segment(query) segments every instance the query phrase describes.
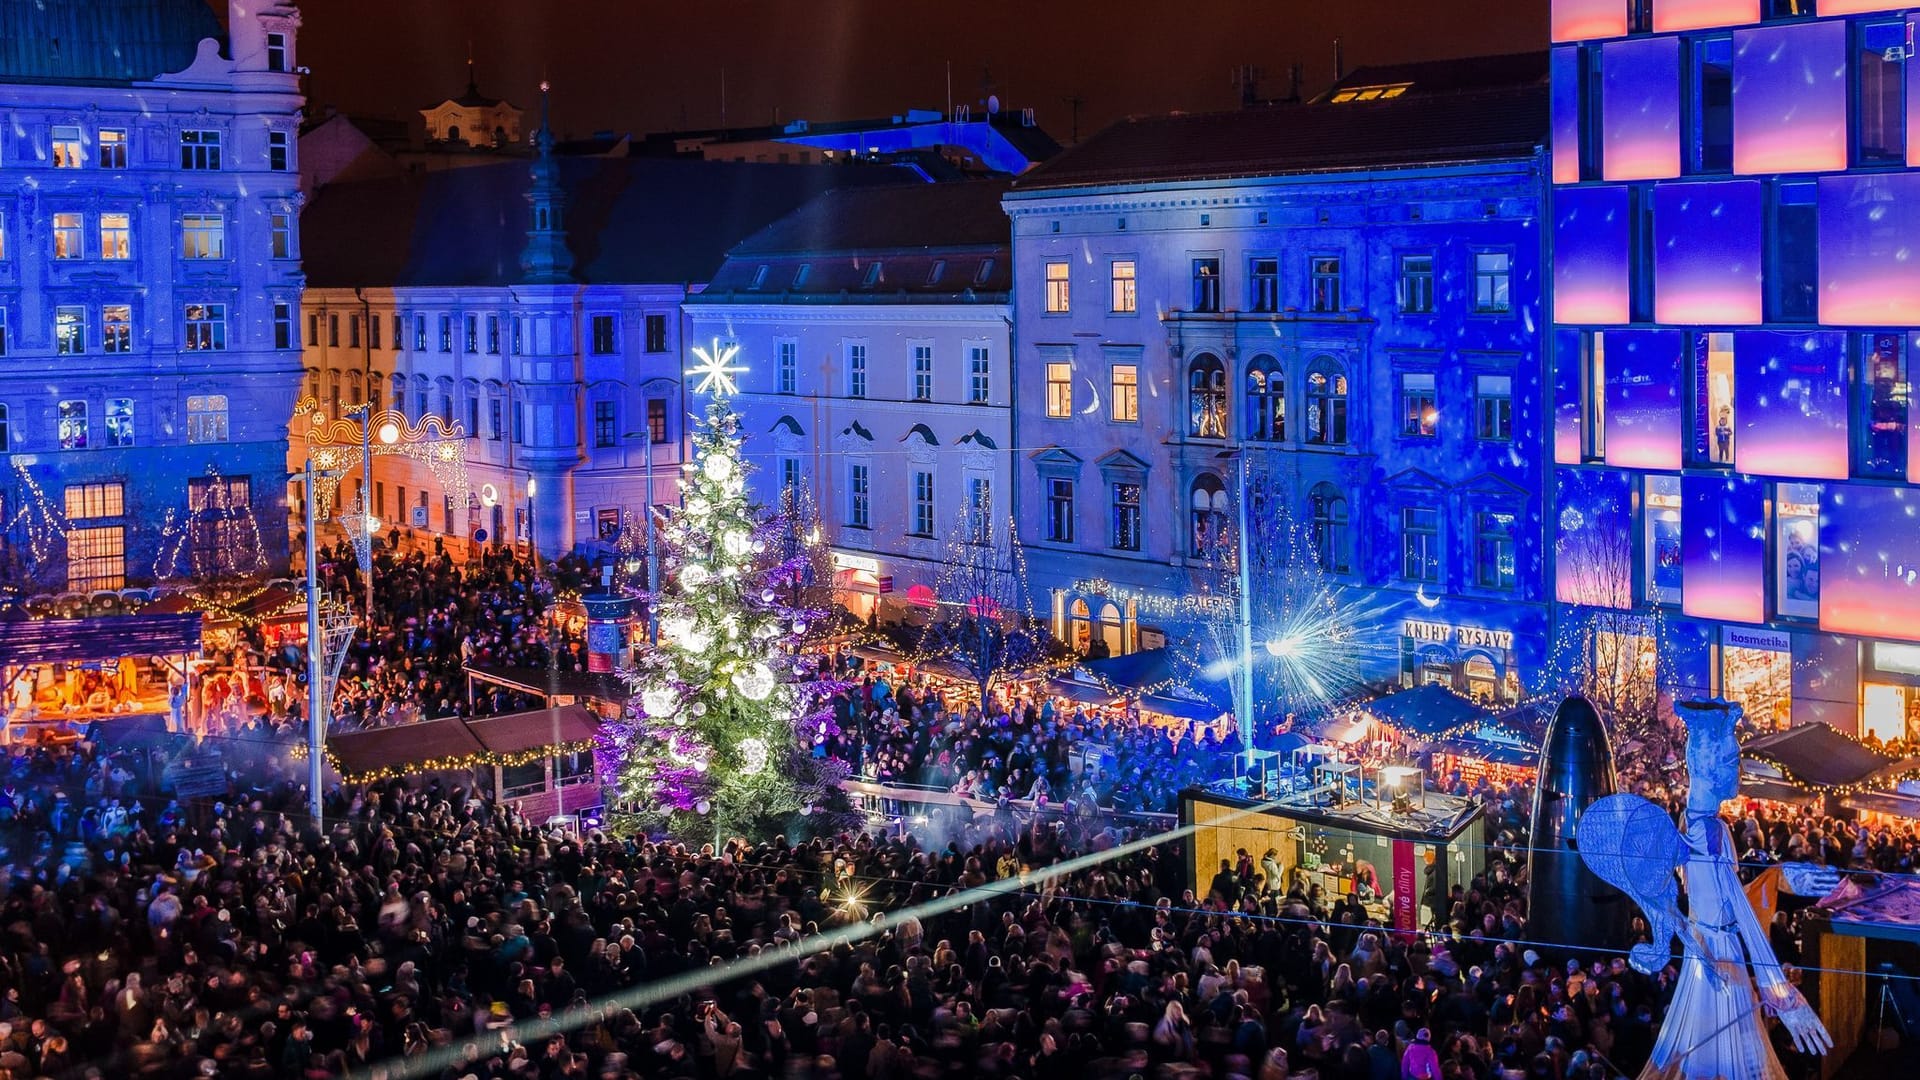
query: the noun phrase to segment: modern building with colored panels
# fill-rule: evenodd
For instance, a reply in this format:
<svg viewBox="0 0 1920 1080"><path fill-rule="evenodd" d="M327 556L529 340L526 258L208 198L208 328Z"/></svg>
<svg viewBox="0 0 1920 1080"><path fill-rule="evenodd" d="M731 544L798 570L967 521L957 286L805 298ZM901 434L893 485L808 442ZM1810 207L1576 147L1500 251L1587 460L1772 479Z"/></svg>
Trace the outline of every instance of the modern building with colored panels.
<svg viewBox="0 0 1920 1080"><path fill-rule="evenodd" d="M934 602L943 563L956 540L1003 530L1011 511L1011 415L1009 387L1011 238L1001 203L1005 181L974 180L832 191L738 245L706 288L685 301L688 340L738 345L744 371L735 404L743 413L752 492L761 505L778 506L783 488L804 488L812 495L833 554L841 600L858 614L898 619L908 604Z"/></svg>
<svg viewBox="0 0 1920 1080"><path fill-rule="evenodd" d="M11 457L1 478L10 572L30 590L92 592L146 584L160 578L217 576L286 566L286 418L300 386L296 316L303 282L297 244L298 14L291 3L230 0L225 28L205 0L0 0L0 304L0 445Z"/></svg>
<svg viewBox="0 0 1920 1080"><path fill-rule="evenodd" d="M1016 179L1006 200L1014 246L1016 509L1037 596L1047 598L1056 635L1079 650L1123 654L1179 640L1209 541L1237 518L1241 468L1285 503L1347 601L1367 612L1380 647L1366 658L1366 678L1380 684L1438 682L1496 703L1521 698L1546 664L1550 600L1543 501L1547 472L1542 235L1548 100L1544 55L1360 70L1315 102L1122 122Z"/></svg>
<svg viewBox="0 0 1920 1080"><path fill-rule="evenodd" d="M1630 651L1670 654L1679 693L1723 693L1766 726L1822 720L1857 736L1920 737L1920 447L1910 385L1920 334L1920 123L1912 14L1901 5L1860 0L1556 0L1552 9L1553 442L1557 597L1566 607L1566 633L1610 610L1636 613L1618 625Z"/></svg>

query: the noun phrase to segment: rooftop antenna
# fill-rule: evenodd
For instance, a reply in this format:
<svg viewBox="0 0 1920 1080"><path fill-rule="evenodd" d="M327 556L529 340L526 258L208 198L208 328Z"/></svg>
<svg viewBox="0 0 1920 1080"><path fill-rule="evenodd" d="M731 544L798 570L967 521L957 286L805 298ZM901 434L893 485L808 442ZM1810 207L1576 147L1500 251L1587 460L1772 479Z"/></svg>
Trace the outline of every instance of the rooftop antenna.
<svg viewBox="0 0 1920 1080"><path fill-rule="evenodd" d="M950 123L954 118L952 84L952 67L950 59L945 62L946 92L946 117Z"/></svg>
<svg viewBox="0 0 1920 1080"><path fill-rule="evenodd" d="M1070 106L1071 114L1071 128L1070 145L1079 143L1078 132L1078 118L1081 105L1085 102L1084 98L1078 95L1070 95L1063 98L1063 102Z"/></svg>
<svg viewBox="0 0 1920 1080"><path fill-rule="evenodd" d="M720 128L725 129L727 125L727 107L726 72L724 67L719 70L720 88Z"/></svg>
<svg viewBox="0 0 1920 1080"><path fill-rule="evenodd" d="M1290 65L1290 87L1287 100L1291 103L1297 103L1301 100L1303 77L1303 66L1300 62L1296 61Z"/></svg>
<svg viewBox="0 0 1920 1080"><path fill-rule="evenodd" d="M469 77L468 86L469 91L477 94L477 83L472 39L468 39L467 72Z"/></svg>
<svg viewBox="0 0 1920 1080"><path fill-rule="evenodd" d="M1344 76L1342 44L1341 38L1335 37L1333 42L1334 52L1334 82L1339 82Z"/></svg>
<svg viewBox="0 0 1920 1080"><path fill-rule="evenodd" d="M1258 84L1263 72L1253 65L1238 65L1231 73L1230 80L1233 86L1239 91L1241 107L1251 107L1259 103Z"/></svg>

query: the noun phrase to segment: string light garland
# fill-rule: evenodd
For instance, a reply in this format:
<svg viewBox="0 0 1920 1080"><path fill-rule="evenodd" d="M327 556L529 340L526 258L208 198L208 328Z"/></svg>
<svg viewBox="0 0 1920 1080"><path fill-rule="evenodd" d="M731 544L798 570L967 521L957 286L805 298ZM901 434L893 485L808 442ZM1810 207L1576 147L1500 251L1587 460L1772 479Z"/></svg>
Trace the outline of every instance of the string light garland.
<svg viewBox="0 0 1920 1080"><path fill-rule="evenodd" d="M551 757L559 757L595 750L598 740L573 741L508 753L486 751L418 760L364 771L350 772L344 768L335 752L330 747L326 754L329 765L348 783L380 783L413 777L426 772L459 771L484 766L508 769L535 763ZM302 742L290 746L290 754L296 760L305 760L309 750Z"/></svg>
<svg viewBox="0 0 1920 1080"><path fill-rule="evenodd" d="M471 493L464 448L466 433L462 425L428 412L416 423L399 411L390 409L371 414L364 422L343 418L328 420L315 410L306 436L310 458L319 475L314 487L317 517L329 517L338 490L339 475L357 466L363 453L373 456L403 456L428 466L447 495L463 503Z"/></svg>
<svg viewBox="0 0 1920 1080"><path fill-rule="evenodd" d="M27 551L34 570L38 572L48 567L54 559L56 545L64 542L70 526L62 508L52 504L26 465L16 455L13 466L27 495L20 508L9 521L9 531L23 533L27 540Z"/></svg>

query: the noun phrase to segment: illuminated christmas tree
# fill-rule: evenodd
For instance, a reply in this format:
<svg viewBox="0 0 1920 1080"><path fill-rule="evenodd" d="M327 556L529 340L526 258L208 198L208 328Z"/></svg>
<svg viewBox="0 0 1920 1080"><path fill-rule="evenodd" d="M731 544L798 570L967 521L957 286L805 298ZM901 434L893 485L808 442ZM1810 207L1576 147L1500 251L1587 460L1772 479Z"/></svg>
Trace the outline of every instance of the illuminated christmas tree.
<svg viewBox="0 0 1920 1080"><path fill-rule="evenodd" d="M602 768L615 784L622 814L615 827L664 831L690 839L731 833L758 838L806 825L827 826L846 805L832 764L814 757L811 750L833 733L831 696L839 685L821 675L818 658L797 648L820 613L795 606L787 586L799 565L783 551L781 519L765 516L747 499L739 416L727 402L735 387L734 349L715 346L689 374L700 380L694 390L712 397L694 439L695 460L682 467L682 506L659 534L664 578L660 594L647 599L656 606L661 641L636 645L633 667L624 673L634 692L622 718L608 723L603 733Z"/></svg>

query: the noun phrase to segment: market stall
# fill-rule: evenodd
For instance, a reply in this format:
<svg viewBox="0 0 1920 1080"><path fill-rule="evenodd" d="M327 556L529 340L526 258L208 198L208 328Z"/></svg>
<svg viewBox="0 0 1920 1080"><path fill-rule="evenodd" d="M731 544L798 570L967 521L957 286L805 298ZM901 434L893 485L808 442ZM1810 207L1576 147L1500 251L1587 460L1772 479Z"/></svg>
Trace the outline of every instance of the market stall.
<svg viewBox="0 0 1920 1080"><path fill-rule="evenodd" d="M104 615L75 619L46 619L0 622L0 684L6 688L6 708L0 737L10 741L74 738L89 722L143 715L162 717L174 724L172 684L185 681L188 662L202 649L202 626L199 614L144 614Z"/></svg>
<svg viewBox="0 0 1920 1080"><path fill-rule="evenodd" d="M603 805L602 793L594 778L593 751L599 727L598 717L583 703L520 713L473 719L448 718L332 736L326 749L331 764L347 782L376 782L431 773L447 774L449 782L469 786L517 808L529 820L544 821L558 814L578 814Z"/></svg>
<svg viewBox="0 0 1920 1080"><path fill-rule="evenodd" d="M1864 745L1824 723L1815 722L1766 733L1747 740L1741 747L1742 790L1764 782L1782 788L1796 789L1811 799L1830 798L1837 800L1852 796L1892 790L1903 781L1920 777L1920 758L1901 759Z"/></svg>

